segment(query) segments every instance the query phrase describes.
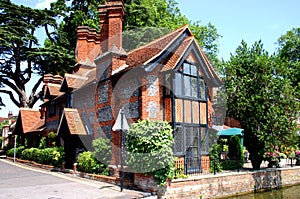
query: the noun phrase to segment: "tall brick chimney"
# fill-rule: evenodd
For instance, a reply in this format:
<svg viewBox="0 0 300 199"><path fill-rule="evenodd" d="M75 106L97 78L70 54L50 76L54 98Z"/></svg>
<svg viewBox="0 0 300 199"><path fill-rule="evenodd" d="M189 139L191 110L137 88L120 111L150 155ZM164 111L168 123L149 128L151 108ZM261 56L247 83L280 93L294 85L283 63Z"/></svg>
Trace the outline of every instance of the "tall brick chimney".
<svg viewBox="0 0 300 199"><path fill-rule="evenodd" d="M119 51L122 47L122 22L124 14L124 4L123 0L106 0L106 1L105 5L99 5L98 10L99 15L100 19L100 25L101 43L102 51L103 53L107 51L113 47L114 45Z"/></svg>
<svg viewBox="0 0 300 199"><path fill-rule="evenodd" d="M94 65L94 59L101 53L100 40L100 33L95 30L86 26L79 26L77 29L77 37L76 56L77 62L82 63L89 65Z"/></svg>

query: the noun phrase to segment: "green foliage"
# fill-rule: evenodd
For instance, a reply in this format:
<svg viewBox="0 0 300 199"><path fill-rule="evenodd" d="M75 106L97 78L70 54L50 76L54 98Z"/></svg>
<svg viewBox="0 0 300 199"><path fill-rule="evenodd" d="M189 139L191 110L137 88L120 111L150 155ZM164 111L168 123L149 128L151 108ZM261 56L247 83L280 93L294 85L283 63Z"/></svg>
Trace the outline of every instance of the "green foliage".
<svg viewBox="0 0 300 199"><path fill-rule="evenodd" d="M37 148L42 149L43 149L47 147L46 141L46 137L42 137L40 141L39 147Z"/></svg>
<svg viewBox="0 0 300 199"><path fill-rule="evenodd" d="M172 128L167 122L159 121L140 120L136 123L132 124L126 136L126 144L128 152L127 159L126 161L130 169L135 172L142 173L151 173L159 185L164 185L168 179L173 179L175 170L174 165L173 148L173 141Z"/></svg>
<svg viewBox="0 0 300 199"><path fill-rule="evenodd" d="M22 151L26 148L24 146L20 146L16 148L16 158L18 158L22 155ZM6 151L6 155L12 157L14 156L14 148L12 148Z"/></svg>
<svg viewBox="0 0 300 199"><path fill-rule="evenodd" d="M61 166L63 161L64 161L64 149L61 147L54 147L52 148L48 148L42 149L34 148L24 149L22 152L20 157L21 159L33 161L41 164L45 164L59 167Z"/></svg>
<svg viewBox="0 0 300 199"><path fill-rule="evenodd" d="M32 107L43 94L37 90L42 81L42 78L37 79L35 85L31 91L30 95L26 95L26 85L31 79L33 73L41 75L50 72L58 72L54 62L53 62L47 66L43 65L44 56L39 52L43 49L35 35L35 32L39 29L45 27L45 31L48 32L48 26L55 28L56 25L55 12L48 10L33 9L31 8L14 4L9 1L0 1L0 35L1 57L2 61L0 63L0 86L6 86L6 88L0 91L0 93L4 93L8 95L14 104L19 107ZM55 53L52 51L46 51L44 48L43 53Z"/></svg>
<svg viewBox="0 0 300 199"><path fill-rule="evenodd" d="M237 136L233 136L229 138L228 153L228 157L232 160L238 161L240 163L235 166L240 168L243 167L244 161L244 155L242 149L240 138Z"/></svg>
<svg viewBox="0 0 300 199"><path fill-rule="evenodd" d="M275 56L271 56L264 50L261 42L255 42L251 48L243 41L234 54L231 55L230 59L227 63L226 74L224 81L227 94L228 116L232 117L240 121L244 132L244 143L249 151L252 164L257 170L263 158L265 148L270 148L275 145L280 146L281 144L294 145L297 140L296 128L294 120L290 118L296 118L297 110L299 110L299 103L295 99L295 90L290 79L285 78L288 73L287 69L288 67L287 62Z"/></svg>
<svg viewBox="0 0 300 199"><path fill-rule="evenodd" d="M31 148L29 149L24 149L22 152L21 159L33 161L37 161L39 152L39 149L35 148Z"/></svg>
<svg viewBox="0 0 300 199"><path fill-rule="evenodd" d="M279 48L278 49L278 54L282 59L286 59L288 62L288 68L289 72L287 76L291 81L293 86L294 86L298 89L296 89L296 94L299 99L300 97L300 28L298 27L299 28L294 28L291 30L287 31L285 35L283 35L279 38L277 43L278 43Z"/></svg>
<svg viewBox="0 0 300 199"><path fill-rule="evenodd" d="M93 139L94 154L95 158L100 162L106 165L109 165L111 160L111 156L112 152L110 140L108 139L100 137L94 140Z"/></svg>
<svg viewBox="0 0 300 199"><path fill-rule="evenodd" d="M88 152L83 152L79 154L77 162L78 162L78 171L80 171L88 173L93 173L97 174L108 175L109 173L108 169L105 165L101 163L95 158L94 153L87 151Z"/></svg>
<svg viewBox="0 0 300 199"><path fill-rule="evenodd" d="M222 167L220 163L220 153L222 149L221 148L219 144L214 144L210 149L210 154L209 152L210 160L210 172L213 173L215 169L216 172L220 172L222 171Z"/></svg>
<svg viewBox="0 0 300 199"><path fill-rule="evenodd" d="M234 160L225 160L220 162L221 164L222 169L225 170L234 170L240 168L241 168L240 163L240 161Z"/></svg>
<svg viewBox="0 0 300 199"><path fill-rule="evenodd" d="M178 7L178 3L173 0L125 0L125 14L123 22L124 37L123 40L124 42L123 47L127 50L133 49L154 39L168 32L186 24L188 24L194 33L195 37L214 63L218 62L217 57L218 47L217 40L220 36L217 32L216 28L211 24L201 26L200 21L195 22L191 22L182 14ZM63 16L63 20L57 30L56 40L52 41L47 41L48 44L55 43L55 48L61 47L60 52L64 52L58 55L59 60L53 56L48 56L49 59L44 60L51 64L54 61L59 63L63 56L67 56L69 61L74 56L73 52L76 46L76 30L79 25L86 25L99 31L100 23L97 8L99 4L104 4L103 0L99 1L91 0L86 1L78 0L73 0L68 3L66 1L58 0L51 4L51 9ZM52 51L47 52L55 52L56 48Z"/></svg>

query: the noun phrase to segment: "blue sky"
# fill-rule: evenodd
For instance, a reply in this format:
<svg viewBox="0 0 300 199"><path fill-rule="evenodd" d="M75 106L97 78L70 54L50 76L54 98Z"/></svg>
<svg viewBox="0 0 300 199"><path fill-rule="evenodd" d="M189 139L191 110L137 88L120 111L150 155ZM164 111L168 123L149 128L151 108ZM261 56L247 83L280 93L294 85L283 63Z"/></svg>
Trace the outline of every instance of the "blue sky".
<svg viewBox="0 0 300 199"><path fill-rule="evenodd" d="M280 36L295 27L300 27L300 11L299 13L300 4L299 0L230 0L177 0L182 13L187 16L190 20L197 21L199 20L204 25L210 22L215 26L222 37L219 41L219 57L228 60L231 52L232 54L243 39L250 45L261 39L265 48L269 53L273 53L277 46L274 44Z"/></svg>
<svg viewBox="0 0 300 199"><path fill-rule="evenodd" d="M280 36L284 34L289 30L296 27L300 27L300 11L299 13L300 4L300 0L227 0L176 0L181 11L189 19L193 21L201 21L201 24L205 25L210 22L217 28L219 34L223 36L218 40L219 48L219 58L223 58L224 60L228 60L231 52L232 54L243 39L251 46L255 41L262 40L264 47L269 53L273 53L277 49L275 43ZM40 8L49 7L51 0L12 0L12 2L35 8ZM9 103L9 99L5 95L1 94L2 97L7 106L2 108L0 112L0 117L6 117L9 110L12 110L14 114L18 114L18 109L13 104Z"/></svg>

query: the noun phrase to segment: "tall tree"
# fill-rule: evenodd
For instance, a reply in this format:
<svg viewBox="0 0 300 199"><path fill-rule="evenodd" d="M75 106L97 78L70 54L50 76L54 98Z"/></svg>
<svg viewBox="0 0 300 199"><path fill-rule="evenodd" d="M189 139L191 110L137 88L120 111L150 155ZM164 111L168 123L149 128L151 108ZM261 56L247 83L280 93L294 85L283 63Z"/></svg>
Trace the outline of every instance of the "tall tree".
<svg viewBox="0 0 300 199"><path fill-rule="evenodd" d="M279 38L277 43L279 47L278 50L278 55L283 59L285 59L289 61L289 63L288 67L289 71L288 78L290 78L293 84L297 89L297 96L299 100L300 98L300 27L298 28L294 28L291 30L287 31L287 33Z"/></svg>
<svg viewBox="0 0 300 199"><path fill-rule="evenodd" d="M42 82L42 75L45 73L57 73L61 70L56 63L62 62L62 60L67 60L66 56L62 57L61 52L54 48L52 44L44 47L41 47L35 35L36 30L39 28L44 28L51 41L55 42L55 38L53 34L49 32L49 27L55 28L56 26L55 12L48 10L40 10L22 6L15 5L8 0L0 0L0 60L0 93L8 95L14 104L19 107L32 107L43 94L38 90L39 86ZM40 76L30 93L29 98L25 93L29 91L26 88L28 83L32 78L32 74L38 74ZM46 55L53 57L51 64L49 64Z"/></svg>
<svg viewBox="0 0 300 199"><path fill-rule="evenodd" d="M240 121L244 130L245 144L250 153L250 158L254 169L259 169L265 150L272 150L276 146L280 146L281 144L296 145L296 131L294 119L300 104L295 99L295 90L290 79L284 77L288 74L287 67L287 62L276 56L269 56L267 52L263 49L263 45L260 41L254 43L250 49L244 41L236 50L235 54L231 55L230 60L227 62L226 75L224 83L227 93L228 116L232 117Z"/></svg>
<svg viewBox="0 0 300 199"><path fill-rule="evenodd" d="M217 63L218 46L217 41L220 36L217 32L217 29L211 23L205 26L200 24L200 21L194 22L189 21L185 16L181 14L176 1L172 0L125 0L125 13L123 26L124 46L125 50L130 50L140 45L147 43L160 36L185 24L189 24L195 36L205 51L210 57L214 63ZM98 5L104 2L104 0L99 1L93 0L89 0L85 1L81 0L58 0L51 4L51 9L59 12L64 18L58 29L59 40L63 38L62 44L71 51L74 51L76 44L76 28L80 25L88 25L99 30L99 21L97 9Z"/></svg>

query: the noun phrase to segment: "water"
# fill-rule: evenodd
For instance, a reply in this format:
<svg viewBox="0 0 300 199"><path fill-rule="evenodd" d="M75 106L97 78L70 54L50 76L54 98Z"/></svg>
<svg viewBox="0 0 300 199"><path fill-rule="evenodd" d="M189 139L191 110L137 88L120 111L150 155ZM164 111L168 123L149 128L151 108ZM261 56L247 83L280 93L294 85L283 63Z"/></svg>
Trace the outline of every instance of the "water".
<svg viewBox="0 0 300 199"><path fill-rule="evenodd" d="M269 191L264 192L260 193L250 194L239 196L234 197L230 197L230 199L299 199L300 197L300 185L296 185L291 187L285 188Z"/></svg>

